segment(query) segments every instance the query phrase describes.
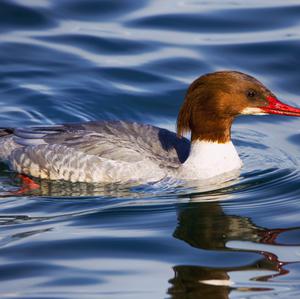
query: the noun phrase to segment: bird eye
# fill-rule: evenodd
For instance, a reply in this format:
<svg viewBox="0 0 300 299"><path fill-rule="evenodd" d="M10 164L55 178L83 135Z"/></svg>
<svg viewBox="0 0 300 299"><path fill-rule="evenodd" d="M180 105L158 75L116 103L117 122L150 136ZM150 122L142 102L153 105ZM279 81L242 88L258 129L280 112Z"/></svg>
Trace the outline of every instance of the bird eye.
<svg viewBox="0 0 300 299"><path fill-rule="evenodd" d="M257 94L255 90L251 89L247 91L247 96L250 98L252 98L256 96Z"/></svg>

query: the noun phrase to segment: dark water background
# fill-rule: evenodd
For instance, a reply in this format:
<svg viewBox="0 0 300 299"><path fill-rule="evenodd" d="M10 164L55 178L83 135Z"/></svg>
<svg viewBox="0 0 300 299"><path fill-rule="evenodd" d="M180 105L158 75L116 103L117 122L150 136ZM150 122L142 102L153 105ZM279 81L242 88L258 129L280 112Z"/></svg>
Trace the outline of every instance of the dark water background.
<svg viewBox="0 0 300 299"><path fill-rule="evenodd" d="M83 184L43 183L37 193L24 196L3 196L0 201L0 298L275 298L300 298L300 141L299 118L257 117L241 117L235 123L233 133L234 141L245 164L240 178L228 185L207 192L187 187L177 187L167 183L129 188L125 186L87 186ZM173 129L177 112L188 84L200 74L222 69L233 69L249 73L261 80L282 99L291 104L300 106L300 2L291 0L282 1L188 0L24 0L0 1L0 126L17 126L105 119L134 120ZM0 188L1 193L20 188L20 183L5 167L1 165Z"/></svg>

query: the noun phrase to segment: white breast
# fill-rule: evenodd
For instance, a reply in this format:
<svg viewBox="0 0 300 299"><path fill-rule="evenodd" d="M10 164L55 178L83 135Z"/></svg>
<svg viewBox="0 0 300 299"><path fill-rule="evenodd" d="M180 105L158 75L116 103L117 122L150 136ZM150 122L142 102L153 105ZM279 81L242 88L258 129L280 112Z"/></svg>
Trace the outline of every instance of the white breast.
<svg viewBox="0 0 300 299"><path fill-rule="evenodd" d="M225 143L221 143L202 141L197 141L192 143L191 148L190 154L188 158L184 164L183 164L179 173L179 176L184 179L207 179L224 174L238 169L242 167L242 162L232 142Z"/></svg>

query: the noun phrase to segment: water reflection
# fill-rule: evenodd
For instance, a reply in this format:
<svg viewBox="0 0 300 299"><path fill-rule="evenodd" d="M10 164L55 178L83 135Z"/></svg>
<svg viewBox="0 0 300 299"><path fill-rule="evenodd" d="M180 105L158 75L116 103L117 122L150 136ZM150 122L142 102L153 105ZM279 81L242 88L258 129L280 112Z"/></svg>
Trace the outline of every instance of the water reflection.
<svg viewBox="0 0 300 299"><path fill-rule="evenodd" d="M177 265L173 267L174 277L169 280L171 286L168 290L168 294L173 298L229 298L229 295L232 290L243 291L269 291L275 289L268 284L258 282L265 282L272 281L277 277L289 274L289 270L285 267L292 262L280 260L277 254L277 240L280 234L286 232L299 228L295 227L283 229L282 228L270 229L256 225L250 218L237 215L228 215L224 212L220 202L206 202L198 203L192 202L187 206L178 209L178 224L174 232L173 236L187 243L193 247L203 250L216 251L228 251L234 253L242 250L238 248L232 248L228 247L228 243L232 241L245 241L254 243L265 244L267 249L274 251L244 249L241 251L256 252L262 257L254 262L247 265L224 267L216 267L218 263L212 267L189 265ZM256 281L256 283L251 285L251 281ZM289 246L284 249L289 250ZM298 258L295 262L300 262Z"/></svg>
<svg viewBox="0 0 300 299"><path fill-rule="evenodd" d="M186 188L174 198L175 191L169 185L166 193L161 186L157 189L165 193L156 195L154 186L131 187L133 186L77 184L39 180L40 188L26 194L30 198L16 211L20 214L6 214L9 210L0 217L0 224L4 228L10 226L10 234L1 240L0 247L4 248L20 240L29 239L33 236L50 236L65 222L67 232L71 231L67 223L72 222L73 227L86 227L85 231L91 234L89 241L84 238L75 239L67 246L79 248L79 244L85 243L84 254L92 248L93 252L87 255L102 256L107 254L105 247L118 241L121 248L117 250L109 246L109 251L112 256L120 256L128 246L134 251L133 261L142 253L145 260L154 258L164 262L169 259L141 246L147 237L147 229L154 227L141 212L147 212L154 217L155 226L163 227L166 222L160 222L167 214L171 223L175 218L174 214L164 213L161 206L156 214L157 205L164 205L168 209L177 209L177 225L170 224L170 231L173 231L174 243L169 246L173 277L166 277L164 281L169 281L170 285L167 291L171 298L227 298L234 292L279 292L281 286L285 286L282 277L288 277L287 282L293 277L290 266L299 263L299 256L290 252L292 247L300 251L295 236L291 246L280 236L297 232L300 228L292 225L288 228L275 227L271 229L255 223L255 214L250 211L239 213L237 198L249 184L236 180L220 185L219 189L207 191L201 189ZM131 230L125 232L131 237L125 242L122 218L130 213L122 210L121 206L127 208L135 206L138 208L126 223L131 222L135 230L141 229L138 235L133 235ZM44 248L49 247L52 255L60 257L64 256L60 250L56 252L56 246L47 241L38 245L43 248L41 258L48 255ZM95 231L95 225L101 219L104 224L107 218L109 240L105 239L101 233L101 224ZM178 262L176 250L178 241L186 245L182 251L182 257ZM41 205L35 216L28 212L26 205ZM161 246L161 238L153 239L149 241L154 242L153 249ZM8 179L7 173L3 169L1 180ZM23 259L24 249L8 252L18 252ZM106 215L101 212L109 208L111 212ZM20 185L16 180L15 187L19 191ZM46 213L39 212L47 205ZM173 264L172 254L177 258ZM71 197L67 200L62 200L65 196ZM259 214L259 204L255 211ZM87 197L96 197L89 201ZM169 198L167 192L172 192ZM67 238L68 233L62 238ZM39 200L43 197L47 200Z"/></svg>

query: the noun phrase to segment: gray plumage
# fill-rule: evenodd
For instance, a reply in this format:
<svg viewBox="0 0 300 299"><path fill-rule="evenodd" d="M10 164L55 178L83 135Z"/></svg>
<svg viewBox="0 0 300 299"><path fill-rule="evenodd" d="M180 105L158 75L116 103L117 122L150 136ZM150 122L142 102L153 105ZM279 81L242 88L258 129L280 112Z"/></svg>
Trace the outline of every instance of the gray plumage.
<svg viewBox="0 0 300 299"><path fill-rule="evenodd" d="M154 126L117 121L100 121L98 122L89 122L78 124L69 124L53 126L4 129L0 130L0 158L9 162L13 170L36 177L54 180L65 180L75 182L114 182L159 180L175 172L188 157L190 149L190 142L184 138L178 138L175 133Z"/></svg>

